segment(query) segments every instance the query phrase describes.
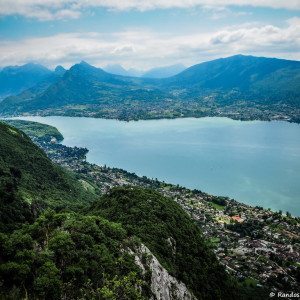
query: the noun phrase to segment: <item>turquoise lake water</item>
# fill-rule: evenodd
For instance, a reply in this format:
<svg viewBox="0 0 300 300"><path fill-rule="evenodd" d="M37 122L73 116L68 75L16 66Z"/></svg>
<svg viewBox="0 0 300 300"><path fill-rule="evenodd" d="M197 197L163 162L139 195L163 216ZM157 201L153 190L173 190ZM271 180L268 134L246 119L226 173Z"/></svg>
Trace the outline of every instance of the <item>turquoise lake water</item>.
<svg viewBox="0 0 300 300"><path fill-rule="evenodd" d="M227 196L251 205L258 205L276 210L288 211L295 215L300 215L300 125L283 122L264 122L258 121L246 122L236 121L225 118L214 118L159 120L154 120L125 122L114 120L68 117L22 117L22 119L31 120L55 126L64 136L63 144L70 146L81 146L89 149L87 160L93 163L121 168L138 174L191 188L196 188L212 194Z"/></svg>

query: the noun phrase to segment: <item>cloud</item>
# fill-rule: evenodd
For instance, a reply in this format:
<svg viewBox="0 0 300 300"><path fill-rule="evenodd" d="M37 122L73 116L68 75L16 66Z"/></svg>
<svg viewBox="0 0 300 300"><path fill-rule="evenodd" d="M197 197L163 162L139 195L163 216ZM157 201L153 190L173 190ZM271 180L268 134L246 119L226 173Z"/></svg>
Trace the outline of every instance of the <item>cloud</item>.
<svg viewBox="0 0 300 300"><path fill-rule="evenodd" d="M117 46L114 50L113 48L112 54L120 55L127 54L131 54L135 52L136 52L135 47L132 45L119 45L121 46Z"/></svg>
<svg viewBox="0 0 300 300"><path fill-rule="evenodd" d="M228 7L218 6L210 6L206 5L208 6L203 6L203 10L209 14L211 19L214 20L222 19L223 18L228 18L236 16L242 16L249 15L253 14L251 12L241 11L235 12L229 8Z"/></svg>
<svg viewBox="0 0 300 300"><path fill-rule="evenodd" d="M279 51L289 53L294 52L295 54L300 56L300 18L293 18L286 21L288 26L284 28L280 28L272 25L256 26L251 26L251 24L247 24L243 27L235 28L219 31L212 36L210 40L211 44L217 47L224 47L228 46L237 50L238 51L249 51L253 52L262 51L267 51L276 55Z"/></svg>
<svg viewBox="0 0 300 300"><path fill-rule="evenodd" d="M68 0L64 1L60 0L14 0L13 3L9 0L0 0L0 16L18 15L30 18L34 18L43 21L55 20L66 19L73 19L77 18L81 15L81 11L77 9L73 2Z"/></svg>
<svg viewBox="0 0 300 300"><path fill-rule="evenodd" d="M214 32L198 33L187 35L173 35L144 30L131 30L107 34L94 32L86 33L77 33L59 34L47 37L31 38L15 41L0 41L0 66L25 63L31 61L36 61L51 67L61 64L67 67L81 60L85 60L98 66L103 66L108 64L119 63L128 68L133 67L141 69L146 69L157 66L178 63L189 65L212 59L233 55L237 53L277 57L300 60L300 18L293 18L286 21L286 25L282 27L252 23L229 27Z"/></svg>
<svg viewBox="0 0 300 300"><path fill-rule="evenodd" d="M300 10L300 0L230 0L152 0L14 0L12 5L12 0L0 0L0 15L4 16L11 15L20 15L31 18L35 18L39 20L48 20L61 19L78 18L84 10L91 8L100 7L113 10L134 10L143 11L161 9L169 9L173 8L186 9L201 7L210 7L216 9L214 16L217 18L223 15L222 8L226 8L230 6L237 6L241 7L245 6L262 7L277 9Z"/></svg>

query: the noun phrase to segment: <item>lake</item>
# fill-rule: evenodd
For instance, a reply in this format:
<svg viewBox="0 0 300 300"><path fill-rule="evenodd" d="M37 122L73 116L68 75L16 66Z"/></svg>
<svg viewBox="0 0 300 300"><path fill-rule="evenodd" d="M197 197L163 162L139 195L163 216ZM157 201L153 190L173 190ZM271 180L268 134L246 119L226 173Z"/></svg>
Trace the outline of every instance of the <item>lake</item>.
<svg viewBox="0 0 300 300"><path fill-rule="evenodd" d="M248 122L235 121L227 118L212 118L133 121L129 122L102 119L52 116L54 117L22 117L21 119L31 120L55 126L64 136L63 144L70 146L80 146L90 149L86 159L92 163L121 168L138 174L191 188L195 188L216 195L228 196L242 202L252 205L257 205L278 210L288 211L295 215L300 215L300 125L277 121L271 122L254 121Z"/></svg>

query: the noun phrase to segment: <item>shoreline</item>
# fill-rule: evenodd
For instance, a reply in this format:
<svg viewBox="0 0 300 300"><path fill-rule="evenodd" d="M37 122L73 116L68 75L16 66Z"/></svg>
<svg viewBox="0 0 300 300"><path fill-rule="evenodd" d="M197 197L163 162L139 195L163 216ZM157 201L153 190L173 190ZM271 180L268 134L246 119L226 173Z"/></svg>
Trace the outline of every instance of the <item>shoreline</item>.
<svg viewBox="0 0 300 300"><path fill-rule="evenodd" d="M296 107L278 104L268 105L264 105L257 102L229 104L225 106L218 106L203 104L200 105L197 101L188 100L180 102L175 101L172 105L169 104L164 107L150 106L143 106L141 107L121 106L121 108L96 104L82 105L77 104L56 108L40 109L29 111L13 111L1 112L0 117L7 118L15 117L38 116L44 117L49 116L82 117L101 119L110 119L122 121L158 120L165 119L195 118L212 117L223 117L238 121L284 121L290 123L300 124L300 108Z"/></svg>
<svg viewBox="0 0 300 300"><path fill-rule="evenodd" d="M251 204L247 203L247 200L238 200L240 198L229 195L224 196L222 193L204 192L206 194L213 197L224 197L231 200L236 202L253 208L257 206L261 206L264 210L270 210L275 213L279 211L285 211L285 208L277 208L277 209L259 204ZM9 118L9 120L22 120L31 122L35 122L38 124L43 124L47 126L54 126L43 123L39 120L28 120L25 118L37 117L46 118L48 117L77 118L77 117L67 116L21 116L17 117ZM189 190L197 190L202 188L198 186L192 187L194 186L189 187L183 184L179 183L174 183L163 179L159 179L160 182L165 183L171 185L183 187ZM202 119L225 119L229 122L250 122L248 123L257 122L266 122L259 120L248 121L234 120L227 117L202 117ZM136 175L136 171L128 170L124 168L116 166L109 166L110 168L115 169L121 170ZM97 118L89 117L78 117L78 118L82 118L98 120L98 119L115 121L122 122L128 122L114 119ZM157 179L156 177L152 177L141 174L138 175L138 177L142 178L147 177L147 179L152 180ZM57 141L62 145L69 148L73 147L64 143L64 136L62 139ZM88 163L93 164L100 166L107 166L105 162L101 165L88 160ZM273 120L267 122L269 123L286 122L281 120ZM201 118L188 117L190 118L176 118L179 119L186 119L197 120ZM175 120L177 119L160 119L160 121L166 121L166 122ZM154 121L156 120L139 120L134 122ZM84 146L81 147L86 149L88 154L89 150ZM300 217L300 215L292 215L295 217ZM58 130L56 131L63 136L61 132ZM79 147L75 145L75 147Z"/></svg>
<svg viewBox="0 0 300 300"><path fill-rule="evenodd" d="M224 197L210 195L199 190L192 190L178 185L174 185L145 177L141 177L121 169L93 164L86 161L87 148L69 147L59 143L51 143L48 139L31 137L35 144L44 150L50 159L55 163L74 173L85 189L95 189L103 194L118 186L134 186L154 190L178 203L200 228L203 233L203 237L214 252L221 264L242 283L250 281L259 286L263 286L272 290L282 290L280 275L290 277L291 290L295 289L297 285L295 274L295 269L300 262L300 217L286 216L279 212L274 212L259 207L255 207Z"/></svg>
<svg viewBox="0 0 300 300"><path fill-rule="evenodd" d="M280 119L245 119L229 117L229 116L216 115L198 116L200 117L194 116L173 117L171 118L166 117L156 118L150 118L132 119L128 119L130 120L119 118L101 117L80 115L60 114L23 114L25 115L20 115L0 116L0 120L25 120L22 118L41 117L45 118L50 117L57 117L76 118L97 119L106 120L110 120L122 122L135 122L163 120L168 121L184 119L195 119L193 120L202 119L207 119L211 118L226 119L233 121L237 121L242 123L249 122L249 123L256 122L265 122L269 123L274 122L280 122L300 125L300 119L296 122L290 120Z"/></svg>
<svg viewBox="0 0 300 300"><path fill-rule="evenodd" d="M129 171L125 169L121 168L117 166L108 166L108 168L120 170L136 176L140 178L146 178L149 180L157 180L161 183L174 186L178 186L185 189L190 190L197 190L201 189L202 192L201 187L188 187L179 183L166 182L164 179L158 179L155 177L149 177L145 175L141 174L137 175L134 171ZM38 124L42 124L48 126L54 127L57 131L62 137L61 139L57 140L57 143L62 145L68 148L72 148L85 149L87 155L90 150L85 147L79 147L75 145L74 147L63 143L64 141L64 137L62 134L55 126L46 124L47 123L41 123L37 121L26 120L26 117L30 118L31 117L45 117L43 116L26 116L25 119L21 117L14 117L7 120L19 120L29 122L34 122ZM237 198L229 195L224 196L223 194L217 194L209 192L203 192L205 195L213 197L222 197L235 202L239 204L247 206L250 208L254 208L261 205L249 204L242 200L237 200ZM276 213L279 211L283 211L283 209L275 209L270 207L266 207L262 206L263 210L273 211L271 212ZM83 117L79 118L95 119L112 120L122 122L126 122L121 120L99 118ZM87 161L89 164L98 166L100 167L107 166L106 163L100 164L95 163L90 161ZM211 119L209 118L227 119L230 121L237 121L226 117L202 117L204 118ZM66 117L75 118L70 116L44 116L47 117ZM249 122L264 122L266 121L254 120ZM273 120L272 122L283 122L285 121L279 120ZM160 120L171 121L176 119L162 119ZM139 120L133 122L144 121L154 121L152 120ZM196 120L200 118L191 117L190 119ZM300 217L300 215L292 215L295 217ZM239 121L240 122L246 122L244 121ZM181 117L177 119L182 119ZM133 121L128 121L131 122Z"/></svg>

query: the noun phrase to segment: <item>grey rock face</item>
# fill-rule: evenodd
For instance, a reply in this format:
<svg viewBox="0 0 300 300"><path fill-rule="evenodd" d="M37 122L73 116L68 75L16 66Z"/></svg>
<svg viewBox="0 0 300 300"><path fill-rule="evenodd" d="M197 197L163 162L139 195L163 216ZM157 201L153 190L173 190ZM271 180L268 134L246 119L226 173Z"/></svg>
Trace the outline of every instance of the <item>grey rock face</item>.
<svg viewBox="0 0 300 300"><path fill-rule="evenodd" d="M151 299L156 300L196 300L196 298L188 289L185 284L179 281L174 277L170 275L166 269L161 265L157 259L145 245L140 245L139 249L135 249L133 253L135 256L135 261L138 266L145 272L150 269L151 273L151 290L153 294Z"/></svg>

